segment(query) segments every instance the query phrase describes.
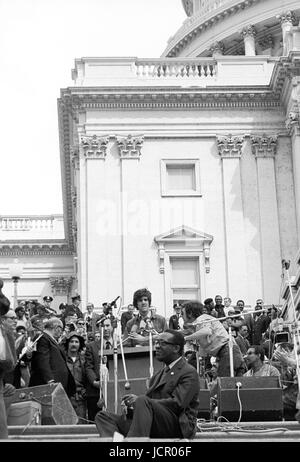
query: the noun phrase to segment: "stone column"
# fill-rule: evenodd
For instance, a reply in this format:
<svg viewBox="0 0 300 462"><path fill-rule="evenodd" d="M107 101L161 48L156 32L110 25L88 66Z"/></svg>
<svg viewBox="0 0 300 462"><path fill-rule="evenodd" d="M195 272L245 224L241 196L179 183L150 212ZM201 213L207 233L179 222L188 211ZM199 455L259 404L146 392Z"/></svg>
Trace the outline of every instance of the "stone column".
<svg viewBox="0 0 300 462"><path fill-rule="evenodd" d="M287 122L286 120L286 125L288 132L291 137L292 145L293 174L294 176L294 186L296 207L297 229L297 233L300 237L300 119L299 110L295 109L295 111L289 112ZM299 106L300 108L300 101Z"/></svg>
<svg viewBox="0 0 300 462"><path fill-rule="evenodd" d="M139 209L138 205L139 197L139 182L142 181L139 174L139 163L144 139L143 136L135 136L129 135L125 137L117 137L118 150L121 164L120 168L121 178L121 200L120 198L121 215L120 219L121 225L121 263L122 269L121 273L122 285L122 293L123 303L127 303L132 298L132 294L137 286L137 275L142 275L144 262L138 267L142 258L137 258L138 250L138 243L141 238L141 230L135 225L134 212L137 205L137 212L139 215ZM138 219L143 220L140 214Z"/></svg>
<svg viewBox="0 0 300 462"><path fill-rule="evenodd" d="M256 56L255 45L256 28L252 25L248 25L248 26L242 29L241 34L244 40L245 54L245 56Z"/></svg>
<svg viewBox="0 0 300 462"><path fill-rule="evenodd" d="M215 58L219 58L217 57L223 56L225 48L224 43L220 41L221 42L216 42L211 45L210 50L212 53L212 57Z"/></svg>
<svg viewBox="0 0 300 462"><path fill-rule="evenodd" d="M217 140L219 154L222 160L223 192L225 227L225 239L227 266L228 295L234 300L246 297L247 291L246 254L245 255L244 232L243 203L242 196L240 162L242 151L243 137L229 135L224 137L218 137Z"/></svg>
<svg viewBox="0 0 300 462"><path fill-rule="evenodd" d="M274 300L278 300L280 283L281 265L281 255L278 212L275 173L274 158L276 154L277 144L277 136L251 136L252 152L256 159L258 192L259 202L261 254L261 261L263 284L263 294L257 294L257 298L261 296L266 304L274 303Z"/></svg>
<svg viewBox="0 0 300 462"><path fill-rule="evenodd" d="M98 221L101 205L99 202L103 198L105 174L104 166L109 138L95 135L89 136L81 136L80 151L81 175L80 199L81 255L81 268L82 292L81 296L82 300L82 309L85 310L87 302L99 303L105 293L106 281L101 270L105 266L104 261L105 236L99 228Z"/></svg>
<svg viewBox="0 0 300 462"><path fill-rule="evenodd" d="M276 18L280 21L282 30L283 50L283 56L284 56L288 55L290 48L291 42L291 38L290 33L291 29L295 23L295 17L293 12L291 11L286 11L276 16Z"/></svg>

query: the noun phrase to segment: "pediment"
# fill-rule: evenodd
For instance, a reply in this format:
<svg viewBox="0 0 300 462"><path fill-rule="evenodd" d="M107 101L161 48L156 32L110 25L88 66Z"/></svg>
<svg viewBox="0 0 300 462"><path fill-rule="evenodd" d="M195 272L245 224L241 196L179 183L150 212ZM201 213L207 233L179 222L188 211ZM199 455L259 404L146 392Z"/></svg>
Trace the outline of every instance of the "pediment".
<svg viewBox="0 0 300 462"><path fill-rule="evenodd" d="M213 236L198 230L183 225L176 228L168 231L159 235L154 238L155 242L159 243L168 242L177 242L189 240L202 241L209 243L213 242Z"/></svg>

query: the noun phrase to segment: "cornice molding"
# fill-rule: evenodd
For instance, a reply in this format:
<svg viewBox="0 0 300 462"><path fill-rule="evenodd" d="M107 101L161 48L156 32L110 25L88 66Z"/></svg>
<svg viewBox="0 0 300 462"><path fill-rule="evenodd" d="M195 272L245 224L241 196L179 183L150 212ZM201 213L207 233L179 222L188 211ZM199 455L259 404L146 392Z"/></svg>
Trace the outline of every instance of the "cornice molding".
<svg viewBox="0 0 300 462"><path fill-rule="evenodd" d="M75 112L94 109L113 110L151 110L155 109L160 110L174 109L215 108L221 108L226 107L230 108L237 107L255 108L260 107L278 107L280 98L280 94L275 94L269 87L263 86L249 90L242 87L237 87L231 88L228 86L223 89L219 87L212 87L205 91L197 89L191 91L174 89L156 89L151 92L147 89L140 89L131 93L129 89L123 89L117 93L102 93L94 94L92 98L90 94L79 95L75 94L71 95L69 103L71 111ZM78 157L76 149L74 147L72 153L73 164L77 161Z"/></svg>
<svg viewBox="0 0 300 462"><path fill-rule="evenodd" d="M79 167L79 150L77 145L75 145L71 133L73 133L73 121L77 119L76 113L72 110L68 101L61 97L58 101L59 127L60 156L61 158L61 170L63 199L64 215L65 233L67 244L72 255L75 251L75 243L71 229L73 213L73 208L71 194L72 181L71 176L72 167L78 163L78 169Z"/></svg>
<svg viewBox="0 0 300 462"><path fill-rule="evenodd" d="M69 247L66 243L62 244L40 243L35 242L33 243L6 243L0 245L0 256L19 256L54 255L73 255L74 253Z"/></svg>
<svg viewBox="0 0 300 462"><path fill-rule="evenodd" d="M143 144L144 140L144 136L133 136L130 134L126 137L117 137L117 143L119 151L119 155L122 160L125 159L139 159L141 155L141 151Z"/></svg>
<svg viewBox="0 0 300 462"><path fill-rule="evenodd" d="M105 160L107 153L107 146L109 141L109 137L102 137L95 135L89 136L81 136L80 150L85 158L90 159L101 159Z"/></svg>
<svg viewBox="0 0 300 462"><path fill-rule="evenodd" d="M244 136L233 136L230 134L227 136L217 136L217 142L218 152L221 158L241 158L242 152L242 147L244 139Z"/></svg>
<svg viewBox="0 0 300 462"><path fill-rule="evenodd" d="M278 137L275 135L254 135L250 137L251 142L252 154L257 158L259 158L264 157L262 158L271 157L275 157L275 156L277 152L277 143Z"/></svg>

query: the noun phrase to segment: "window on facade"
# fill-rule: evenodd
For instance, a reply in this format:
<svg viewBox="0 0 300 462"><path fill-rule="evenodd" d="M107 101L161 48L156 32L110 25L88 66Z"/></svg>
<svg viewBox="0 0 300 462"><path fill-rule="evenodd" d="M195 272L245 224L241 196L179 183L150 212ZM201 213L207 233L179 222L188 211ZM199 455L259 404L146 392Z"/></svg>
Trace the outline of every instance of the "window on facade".
<svg viewBox="0 0 300 462"><path fill-rule="evenodd" d="M195 300L200 298L200 288L199 265L199 258L195 257L176 257L170 258L171 270L171 286L173 302L178 301Z"/></svg>
<svg viewBox="0 0 300 462"><path fill-rule="evenodd" d="M197 196L201 195L200 190L200 174L199 159L191 159L179 160L167 159L165 160L161 160L161 192L162 196Z"/></svg>
<svg viewBox="0 0 300 462"><path fill-rule="evenodd" d="M174 165L167 165L167 184L168 190L183 190L188 191L192 190L195 191L195 165Z"/></svg>

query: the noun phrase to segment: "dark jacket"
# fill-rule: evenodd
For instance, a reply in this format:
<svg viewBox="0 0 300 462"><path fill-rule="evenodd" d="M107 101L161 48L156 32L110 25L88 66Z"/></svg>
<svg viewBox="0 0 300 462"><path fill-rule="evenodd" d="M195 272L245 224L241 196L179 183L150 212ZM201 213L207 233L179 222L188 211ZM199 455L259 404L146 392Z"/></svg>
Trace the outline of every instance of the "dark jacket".
<svg viewBox="0 0 300 462"><path fill-rule="evenodd" d="M31 375L29 383L29 386L36 386L46 384L51 380L61 383L67 394L70 396L74 395L76 391L75 381L67 365L65 354L56 341L51 336L44 332L43 336L38 340L36 350L32 355L31 368Z"/></svg>
<svg viewBox="0 0 300 462"><path fill-rule="evenodd" d="M271 321L271 319L267 316L263 314L259 315L261 316L254 316L253 328L252 335L252 345L260 345L262 342L262 336L264 332L266 332Z"/></svg>
<svg viewBox="0 0 300 462"><path fill-rule="evenodd" d="M65 312L63 316L63 317L65 321L65 318L69 316L73 316L75 314L77 315L78 319L81 318L83 318L83 314L79 307L73 304L69 305L66 306Z"/></svg>
<svg viewBox="0 0 300 462"><path fill-rule="evenodd" d="M177 315L176 314L172 315L169 319L169 329L178 330L180 329L179 323L179 319Z"/></svg>
<svg viewBox="0 0 300 462"><path fill-rule="evenodd" d="M162 376L162 370L155 374L150 380L146 396L153 399L158 400L160 404L172 410L179 420L179 423L183 438L193 438L196 432L197 415L199 404L199 392L200 388L199 377L195 368L189 365L184 358L181 358L174 366L171 370Z"/></svg>
<svg viewBox="0 0 300 462"><path fill-rule="evenodd" d="M239 334L238 334L235 340L236 340L236 342L239 347L242 354L242 355L246 355L247 352L250 346L250 344L248 340Z"/></svg>
<svg viewBox="0 0 300 462"><path fill-rule="evenodd" d="M86 382L86 391L87 397L96 397L99 393L99 388L94 387L93 384L94 381L99 381L100 374L99 376L100 361L99 354L101 343L96 341L92 341L86 345L85 358L85 368L87 381Z"/></svg>

